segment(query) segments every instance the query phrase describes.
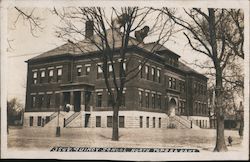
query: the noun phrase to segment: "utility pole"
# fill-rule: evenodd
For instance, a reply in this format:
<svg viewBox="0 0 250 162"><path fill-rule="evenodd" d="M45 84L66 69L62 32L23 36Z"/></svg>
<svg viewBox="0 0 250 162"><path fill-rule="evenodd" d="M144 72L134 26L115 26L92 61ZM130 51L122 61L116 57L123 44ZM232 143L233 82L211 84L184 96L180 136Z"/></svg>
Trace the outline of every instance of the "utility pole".
<svg viewBox="0 0 250 162"><path fill-rule="evenodd" d="M60 137L60 130L59 119L60 111L60 107L59 105L58 112L58 117L57 122L56 133L56 137Z"/></svg>

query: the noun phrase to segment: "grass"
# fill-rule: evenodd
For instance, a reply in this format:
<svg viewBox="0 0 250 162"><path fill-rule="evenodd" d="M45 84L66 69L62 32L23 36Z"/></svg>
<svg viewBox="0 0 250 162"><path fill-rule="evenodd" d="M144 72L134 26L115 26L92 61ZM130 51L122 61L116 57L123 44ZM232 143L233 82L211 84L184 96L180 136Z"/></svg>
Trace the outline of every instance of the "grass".
<svg viewBox="0 0 250 162"><path fill-rule="evenodd" d="M204 150L212 150L215 144L216 136L215 138L216 132L214 129L202 129L198 130L186 129L172 129L142 128L138 129L130 128L125 128L119 129L119 134L120 136L119 141L111 141L112 132L112 128L61 128L61 137L55 137L56 128L28 128L18 129L12 128L9 130L8 141L8 147L13 148L32 149L30 148L47 149L56 146L88 147L156 147L160 148L165 147L177 147L194 148L198 148ZM237 131L225 130L225 140L230 135L233 139L233 145L239 145L241 141Z"/></svg>

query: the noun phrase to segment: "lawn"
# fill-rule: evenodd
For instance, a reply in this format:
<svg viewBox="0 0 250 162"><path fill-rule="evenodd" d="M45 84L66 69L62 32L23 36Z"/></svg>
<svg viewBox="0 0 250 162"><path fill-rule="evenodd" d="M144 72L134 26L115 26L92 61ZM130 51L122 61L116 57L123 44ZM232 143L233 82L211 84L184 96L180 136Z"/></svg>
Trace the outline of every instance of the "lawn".
<svg viewBox="0 0 250 162"><path fill-rule="evenodd" d="M175 147L182 148L180 147L189 148L197 148L201 150L208 151L212 150L215 145L215 139L216 131L213 129L202 129L198 130L186 129L173 129L139 128L141 129L124 128L120 129L120 137L119 141L111 141L112 129L110 128L61 128L61 137L55 137L55 128L21 128L23 129L10 128L8 138L8 147L15 149L20 149L20 148L28 150L33 149L48 149L57 146L85 147L129 147L160 148L177 148ZM227 138L229 135L233 137L233 147L229 148L236 148L240 146L241 141L238 134L238 131L232 130L226 130L225 133L226 144L227 142Z"/></svg>

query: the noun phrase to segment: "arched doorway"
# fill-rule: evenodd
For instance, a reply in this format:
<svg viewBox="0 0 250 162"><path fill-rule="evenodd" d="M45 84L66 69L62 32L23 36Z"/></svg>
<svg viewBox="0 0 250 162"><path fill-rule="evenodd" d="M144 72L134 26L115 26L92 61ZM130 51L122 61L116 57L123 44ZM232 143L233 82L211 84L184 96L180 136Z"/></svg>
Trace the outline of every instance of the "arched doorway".
<svg viewBox="0 0 250 162"><path fill-rule="evenodd" d="M170 102L169 103L169 116L175 116L175 110L177 106L177 104L174 98L171 98Z"/></svg>

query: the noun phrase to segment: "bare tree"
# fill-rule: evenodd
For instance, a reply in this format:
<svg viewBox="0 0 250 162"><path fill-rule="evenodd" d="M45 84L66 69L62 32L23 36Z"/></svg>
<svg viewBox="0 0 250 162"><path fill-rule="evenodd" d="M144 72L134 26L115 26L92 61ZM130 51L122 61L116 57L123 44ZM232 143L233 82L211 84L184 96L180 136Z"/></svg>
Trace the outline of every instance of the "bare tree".
<svg viewBox="0 0 250 162"><path fill-rule="evenodd" d="M224 136L224 120L223 97L223 73L228 65L238 56L244 59L243 43L244 45L244 36L243 11L239 9L222 9L208 8L207 10L203 10L199 8L195 8L188 10L183 8L182 14L186 14L187 18L182 18L176 14L173 14L173 10L164 7L164 13L170 17L174 22L186 30L184 34L187 39L189 44L193 50L201 54L208 56L211 60L213 64L212 68L214 69L215 73L215 93L216 97L215 110L217 125L216 145L213 151L227 151Z"/></svg>
<svg viewBox="0 0 250 162"><path fill-rule="evenodd" d="M112 140L119 141L118 120L118 115L121 104L122 106L123 95L123 91L126 84L137 76L147 61L147 58L143 59L140 64L134 67L130 64L129 48L132 46L136 46L143 47L144 43L144 38L151 35L155 36L156 42L154 47L151 48L151 53L161 47L157 44L160 42L163 44L168 41L173 32L173 23L157 10L157 12L149 8L128 7L116 8L110 8L109 12L103 8L97 7L74 7L70 8L63 8L61 11L54 8L53 13L59 16L61 19L62 24L57 33L57 36L65 40L76 48L80 50L83 55L95 50L99 51L98 58L100 58L101 62L99 66L102 70L106 87L110 96L110 100L113 111L113 127ZM86 23L92 23L92 27L94 35L92 36L86 35L86 31L81 26ZM115 66L114 61L118 59L120 63L118 68ZM145 23L150 20L150 25ZM93 62L97 63L95 59L92 59ZM134 34L135 38L130 36ZM134 68L125 68L130 66ZM118 73L114 72L118 70Z"/></svg>
<svg viewBox="0 0 250 162"><path fill-rule="evenodd" d="M29 26L30 32L34 37L37 37L37 32L41 32L42 31L44 27L43 28L42 23L43 19L38 15L34 13L36 9L35 8L29 9L20 8L16 6L14 7L17 12L18 13L13 25L14 25L14 27L21 18L24 22L28 22Z"/></svg>

